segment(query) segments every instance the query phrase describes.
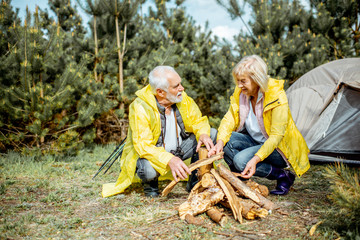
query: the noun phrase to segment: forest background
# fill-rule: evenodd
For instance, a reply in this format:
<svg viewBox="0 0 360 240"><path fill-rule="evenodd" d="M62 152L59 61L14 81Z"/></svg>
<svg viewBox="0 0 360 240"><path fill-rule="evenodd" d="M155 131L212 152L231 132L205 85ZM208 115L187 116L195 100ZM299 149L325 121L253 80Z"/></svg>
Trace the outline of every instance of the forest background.
<svg viewBox="0 0 360 240"><path fill-rule="evenodd" d="M12 7L11 0L1 0L0 14L0 148L2 152L12 149L26 153L76 153L85 146L94 143L106 143L121 140L126 134L128 105L134 100L136 91L147 84L147 75L157 65L169 65L174 67L181 77L186 91L198 104L203 114L208 116L212 126L216 128L227 109L234 86L231 74L232 67L244 56L257 53L267 62L270 76L285 80L286 88L308 71L324 63L341 58L360 57L360 2L355 0L310 0L306 8L298 0L244 0L244 5L235 0L217 0L220 8L225 8L233 19L239 18L247 27L230 41L213 36L207 27L201 28L186 12L183 0L169 1L154 0L154 6L144 9L145 0L85 0L76 2L90 17L89 28L85 28L72 0L49 0L50 11L38 8L33 12L28 11L24 20L19 19L18 11ZM251 10L251 18L249 22L244 21L245 8Z"/></svg>

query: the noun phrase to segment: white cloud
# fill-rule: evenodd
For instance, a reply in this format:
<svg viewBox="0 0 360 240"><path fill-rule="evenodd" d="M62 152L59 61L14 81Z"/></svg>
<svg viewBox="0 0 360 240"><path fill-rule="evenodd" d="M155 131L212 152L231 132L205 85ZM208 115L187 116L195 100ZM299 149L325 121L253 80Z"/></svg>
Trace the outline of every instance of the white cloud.
<svg viewBox="0 0 360 240"><path fill-rule="evenodd" d="M233 40L233 36L238 34L239 33L239 29L232 28L226 25L220 25L222 26L217 26L211 29L212 33L217 36L221 39L224 38L228 40L228 41L232 41Z"/></svg>

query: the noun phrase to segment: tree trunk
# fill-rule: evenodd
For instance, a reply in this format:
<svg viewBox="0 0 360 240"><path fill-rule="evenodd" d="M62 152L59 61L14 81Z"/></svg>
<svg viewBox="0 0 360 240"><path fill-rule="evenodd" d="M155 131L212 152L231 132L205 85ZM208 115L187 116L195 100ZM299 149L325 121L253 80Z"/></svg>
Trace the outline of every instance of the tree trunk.
<svg viewBox="0 0 360 240"><path fill-rule="evenodd" d="M97 64L98 60L98 42L97 38L96 21L96 15L94 15L93 28L94 34L95 50L95 54L94 71L94 75L95 81L99 81L98 80L96 69Z"/></svg>

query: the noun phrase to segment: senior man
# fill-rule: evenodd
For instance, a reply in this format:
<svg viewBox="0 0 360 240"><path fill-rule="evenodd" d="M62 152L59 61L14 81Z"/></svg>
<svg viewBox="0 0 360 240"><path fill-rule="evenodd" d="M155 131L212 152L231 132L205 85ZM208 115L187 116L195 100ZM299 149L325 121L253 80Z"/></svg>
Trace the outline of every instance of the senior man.
<svg viewBox="0 0 360 240"><path fill-rule="evenodd" d="M181 79L177 72L171 67L167 66L158 66L149 73L149 85L136 92L137 97L131 104L129 108L129 126L128 135L120 162L121 166L121 171L116 183L112 183L104 184L102 194L104 198L121 193L131 184L136 173L141 180L143 185L145 196L150 197L155 197L159 195L158 182L158 177L170 170L175 180L186 179L191 172L183 160L192 157L191 162L195 162L198 158L197 152L201 145L205 145L209 151L214 145L216 137L216 129L210 129L207 117L202 115L199 108L192 98L187 96L181 83ZM194 173L189 178L186 188L189 192L198 179Z"/></svg>

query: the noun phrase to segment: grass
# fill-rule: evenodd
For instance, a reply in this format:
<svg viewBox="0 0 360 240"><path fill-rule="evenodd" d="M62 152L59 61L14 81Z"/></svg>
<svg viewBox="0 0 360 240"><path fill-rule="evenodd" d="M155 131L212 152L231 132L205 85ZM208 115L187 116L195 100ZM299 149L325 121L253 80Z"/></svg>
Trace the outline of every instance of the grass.
<svg viewBox="0 0 360 240"><path fill-rule="evenodd" d="M204 226L190 225L180 220L177 214L177 207L189 196L185 190L185 182L179 183L166 198L150 199L144 197L140 183L134 184L122 194L106 199L101 197L101 187L103 183L116 181L119 171L119 164L114 165L109 174L99 176L94 180L90 180L99 166L114 149L115 145L105 146L95 146L91 149L84 149L77 157L57 157L49 155L40 157L25 156L12 152L1 156L0 163L0 239L46 239L50 238L59 239L166 239L236 239L328 239L328 235L337 236L328 232L316 231L314 236L309 235L309 229L320 220L321 216L331 204L327 197L329 193L329 182L322 176L325 166L321 165L312 166L309 172L297 180L291 192L286 196L269 196L270 200L274 201L280 208L263 220L245 221L242 225L234 221L229 212L228 222L222 227L213 223L205 214L199 216L205 220ZM256 177L255 181L266 185L270 188L274 187L274 182ZM164 188L169 182L160 182L160 189ZM242 233L238 230L250 231L254 234Z"/></svg>

